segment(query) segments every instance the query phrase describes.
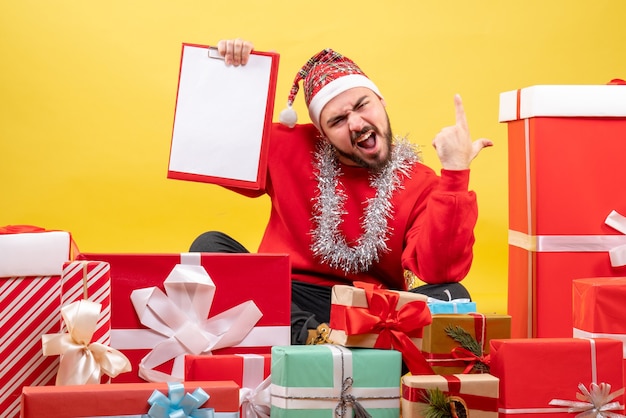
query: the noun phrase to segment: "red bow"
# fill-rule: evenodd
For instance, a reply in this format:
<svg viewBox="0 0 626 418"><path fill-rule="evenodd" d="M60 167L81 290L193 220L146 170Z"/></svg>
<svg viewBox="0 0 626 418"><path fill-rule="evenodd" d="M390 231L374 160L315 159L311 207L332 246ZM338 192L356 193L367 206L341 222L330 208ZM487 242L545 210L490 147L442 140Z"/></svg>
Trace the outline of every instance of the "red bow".
<svg viewBox="0 0 626 418"><path fill-rule="evenodd" d="M378 333L374 348L385 349L395 349L401 352L404 361L412 374L435 374L421 352L415 345L409 336L421 337L422 328L432 322L432 317L425 301L411 301L397 309L400 293L376 289L372 286L365 286L360 283L355 283L355 287L364 288L369 308L350 307L345 310L345 331L347 335L354 335L370 333Z"/></svg>
<svg viewBox="0 0 626 418"><path fill-rule="evenodd" d="M491 365L490 364L490 355L484 355L478 356L469 350L463 347L455 347L451 352L454 358L463 361L468 362L468 364L462 373L465 374L470 373L474 367L476 363L481 363L487 366Z"/></svg>

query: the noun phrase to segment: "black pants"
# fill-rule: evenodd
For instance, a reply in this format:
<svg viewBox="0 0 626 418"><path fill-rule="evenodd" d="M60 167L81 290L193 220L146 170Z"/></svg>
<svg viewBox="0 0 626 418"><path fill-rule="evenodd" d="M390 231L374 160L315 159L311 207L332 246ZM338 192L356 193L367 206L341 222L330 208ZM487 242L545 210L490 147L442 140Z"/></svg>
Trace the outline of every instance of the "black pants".
<svg viewBox="0 0 626 418"><path fill-rule="evenodd" d="M317 328L321 323L328 323L330 319L331 293L331 288L298 281L292 281L291 326L291 342L295 345L305 343L308 336L308 330ZM202 234L195 239L190 248L189 252L245 253L250 253L245 247L231 237L221 232L215 231L210 231ZM446 283L442 284L427 284L410 290L411 292L423 294L434 298L443 300L463 298L470 298L469 293L464 286L459 283Z"/></svg>

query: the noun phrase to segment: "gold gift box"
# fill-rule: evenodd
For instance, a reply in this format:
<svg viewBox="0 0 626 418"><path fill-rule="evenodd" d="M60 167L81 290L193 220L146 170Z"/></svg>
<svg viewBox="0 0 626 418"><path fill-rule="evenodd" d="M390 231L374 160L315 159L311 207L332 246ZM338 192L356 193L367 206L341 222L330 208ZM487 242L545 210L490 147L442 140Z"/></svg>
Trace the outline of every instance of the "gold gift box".
<svg viewBox="0 0 626 418"><path fill-rule="evenodd" d="M462 345L447 333L445 329L450 328L460 327L470 335L482 348L483 360L488 367L489 341L493 339L509 339L511 334L511 316L499 314L434 314L432 318L432 323L424 328L421 348L424 355L436 374L445 375L459 373L476 372L476 369L466 371L466 368L472 364L480 363L482 359L469 356L460 349Z"/></svg>

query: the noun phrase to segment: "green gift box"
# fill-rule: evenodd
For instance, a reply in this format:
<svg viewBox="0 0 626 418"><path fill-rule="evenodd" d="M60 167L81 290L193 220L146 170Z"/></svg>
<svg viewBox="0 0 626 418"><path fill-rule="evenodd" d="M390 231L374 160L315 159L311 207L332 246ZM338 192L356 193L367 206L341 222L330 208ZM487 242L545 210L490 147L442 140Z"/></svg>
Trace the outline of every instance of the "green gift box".
<svg viewBox="0 0 626 418"><path fill-rule="evenodd" d="M400 411L400 385L402 360L400 351L365 348L348 348L330 344L316 345L274 346L272 350L271 379L271 418L332 418L336 416L352 417L354 412L358 417L363 408L374 418L398 418Z"/></svg>

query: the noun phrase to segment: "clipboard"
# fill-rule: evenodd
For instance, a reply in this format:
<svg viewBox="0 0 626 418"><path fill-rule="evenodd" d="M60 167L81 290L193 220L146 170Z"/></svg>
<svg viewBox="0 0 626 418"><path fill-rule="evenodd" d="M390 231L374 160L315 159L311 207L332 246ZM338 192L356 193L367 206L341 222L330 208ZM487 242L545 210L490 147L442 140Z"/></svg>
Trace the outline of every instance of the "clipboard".
<svg viewBox="0 0 626 418"><path fill-rule="evenodd" d="M210 183L224 186L259 190L265 188L268 145L272 119L278 69L279 55L275 53L253 51L246 66L227 67L215 48L210 46L184 43L182 48L178 86L167 177L173 179Z"/></svg>

